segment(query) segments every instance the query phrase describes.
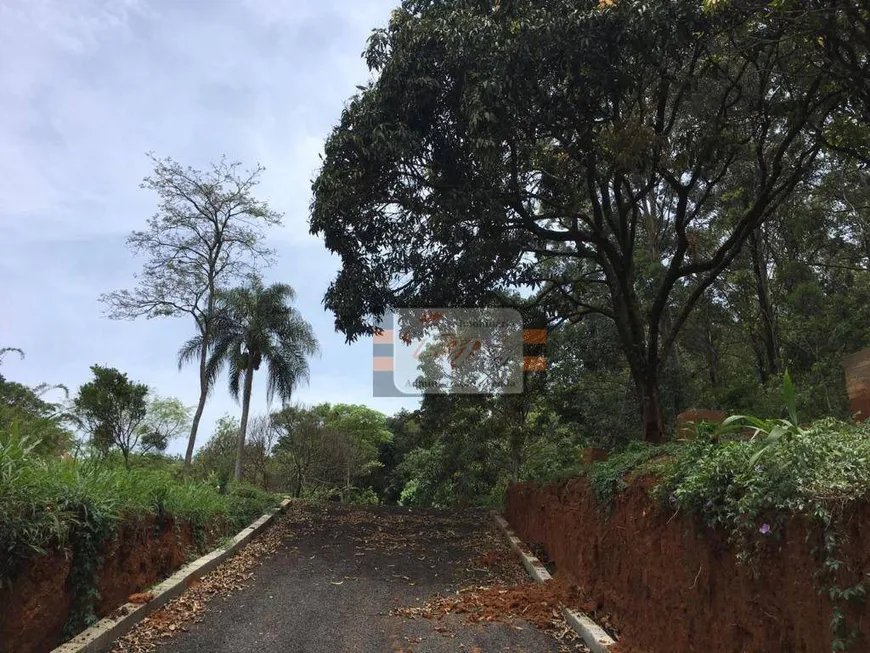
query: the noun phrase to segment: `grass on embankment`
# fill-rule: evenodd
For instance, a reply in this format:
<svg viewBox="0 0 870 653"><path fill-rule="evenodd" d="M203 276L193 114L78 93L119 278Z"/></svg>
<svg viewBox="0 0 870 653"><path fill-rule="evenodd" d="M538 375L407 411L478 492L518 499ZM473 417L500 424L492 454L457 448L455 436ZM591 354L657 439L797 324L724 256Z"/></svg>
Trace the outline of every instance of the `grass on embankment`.
<svg viewBox="0 0 870 653"><path fill-rule="evenodd" d="M40 458L33 453L34 442L6 433L0 435L0 588L12 579L24 559L52 547L62 547L72 543L77 549L90 548L86 555L89 563L97 567L101 548L123 523L147 518L168 519L187 524L197 535L220 528L218 535L232 535L278 504L278 497L248 485L232 485L221 493L216 483L178 481L168 470L127 469L95 460L78 461ZM90 574L94 569L81 570Z"/></svg>
<svg viewBox="0 0 870 653"><path fill-rule="evenodd" d="M747 529L758 530L762 518L771 528L796 514L804 514L826 521L834 508L870 495L870 426L825 419L804 427L794 427L769 435L763 432L749 439L745 430L741 436L700 433L697 439L654 446L639 442L633 443L625 450L587 468L585 473L600 502L606 506L619 491L625 488L631 475L645 474L659 479L653 494L666 503L699 517L709 526L737 532Z"/></svg>

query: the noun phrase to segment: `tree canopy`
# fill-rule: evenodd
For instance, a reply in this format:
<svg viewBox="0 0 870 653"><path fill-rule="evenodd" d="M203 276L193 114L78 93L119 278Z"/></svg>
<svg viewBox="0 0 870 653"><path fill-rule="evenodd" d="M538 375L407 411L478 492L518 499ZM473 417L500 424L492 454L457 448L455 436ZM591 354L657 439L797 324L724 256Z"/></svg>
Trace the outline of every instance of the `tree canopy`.
<svg viewBox="0 0 870 653"><path fill-rule="evenodd" d="M387 426L387 418L382 413L362 405L324 403L312 407L288 406L272 416L272 422L279 435L275 447L276 453L287 461L295 495L299 496L310 486L339 490L347 496L356 488L355 484L367 478L381 466L379 458L383 446L392 441L392 435Z"/></svg>
<svg viewBox="0 0 870 653"><path fill-rule="evenodd" d="M449 3L408 1L395 11L387 28L373 32L365 57L376 78L351 100L326 144L324 164L315 182L310 226L343 261L324 301L336 314L336 326L351 339L375 331L379 315L397 306L456 306L506 303L509 291L521 291L525 305L539 306L554 323L597 315L612 321L634 384L648 440L660 440L663 433L660 388L662 369L691 313L756 230L778 212L797 186L812 174L846 94L845 86L816 68L809 68L805 42L751 3L712 10L689 0L663 3L574 1L481 3L469 0Z"/></svg>
<svg viewBox="0 0 870 653"><path fill-rule="evenodd" d="M74 411L81 428L90 435L92 443L99 451L106 452L113 448L120 450L126 463L129 467L129 455L139 444L145 450L159 446L159 438L151 438L148 433L143 433L141 427L147 415L147 395L149 390L147 385L131 381L126 374L115 369L94 364L91 368L94 379L81 386L73 402Z"/></svg>
<svg viewBox="0 0 870 653"><path fill-rule="evenodd" d="M309 372L308 359L318 352L318 343L311 327L291 304L296 292L287 284L273 284L266 287L259 277L251 276L247 285L220 292L214 314L208 360L205 372L208 387L212 387L222 369L228 369L228 387L231 395L243 403L235 473L236 480L241 478L246 434L254 373L265 363L267 371L267 396L270 400L276 395L284 402L289 401L294 390L302 383L307 381ZM179 352L179 365L200 355L205 337L200 333L187 342Z"/></svg>
<svg viewBox="0 0 870 653"><path fill-rule="evenodd" d="M67 451L72 442L72 435L69 429L70 417L61 404L46 401L45 396L49 392L58 390L68 395L66 387L61 385L41 384L35 387L30 387L7 379L0 373L0 434L7 434L16 429L18 436L29 440L35 453L44 455L61 454ZM0 364L5 354L15 350L23 359L24 353L20 350L13 348L0 348Z"/></svg>

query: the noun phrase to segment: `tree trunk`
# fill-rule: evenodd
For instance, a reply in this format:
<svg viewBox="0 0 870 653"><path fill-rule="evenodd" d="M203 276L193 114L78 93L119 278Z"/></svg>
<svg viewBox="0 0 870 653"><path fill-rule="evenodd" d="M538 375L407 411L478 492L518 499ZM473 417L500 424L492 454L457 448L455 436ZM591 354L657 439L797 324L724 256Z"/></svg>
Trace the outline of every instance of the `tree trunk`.
<svg viewBox="0 0 870 653"><path fill-rule="evenodd" d="M661 406L658 378L656 371L646 370L637 381L643 427L644 440L654 444L661 444L664 440L664 429Z"/></svg>
<svg viewBox="0 0 870 653"><path fill-rule="evenodd" d="M759 380L762 385L766 384L769 378L768 368L765 355L761 348L757 343L753 343L752 349L755 356L756 368L759 375Z"/></svg>
<svg viewBox="0 0 870 653"><path fill-rule="evenodd" d="M207 340L204 336L200 356L200 394L198 404L192 420L191 429L183 467L185 471L189 470L191 464L199 425L207 399L209 389L206 374L206 366L208 350L208 345Z"/></svg>
<svg viewBox="0 0 870 653"><path fill-rule="evenodd" d="M755 279L761 326L761 339L764 347L765 361L765 377L777 376L780 370L779 357L779 343L774 308L770 297L769 282L767 275L767 265L763 255L758 229L751 233L749 240L749 248L752 260L753 272Z"/></svg>
<svg viewBox="0 0 870 653"><path fill-rule="evenodd" d="M707 360L709 379L710 383L713 388L718 388L720 379L719 370L719 355L716 346L714 335L712 328L712 318L705 320L705 353Z"/></svg>
<svg viewBox="0 0 870 653"><path fill-rule="evenodd" d="M237 446L234 477L236 481L240 481L242 477L243 459L249 413L250 401L252 391L253 365L249 365L245 373L242 403L242 413Z"/></svg>
<svg viewBox="0 0 870 653"><path fill-rule="evenodd" d="M296 465L296 469L297 477L294 492L294 498L301 498L302 491L303 487L302 474L302 470L301 466L297 461Z"/></svg>
<svg viewBox="0 0 870 653"><path fill-rule="evenodd" d="M655 444L660 444L664 439L664 427L662 418L660 398L658 388L655 386L645 389L643 397L643 412L644 436L646 441Z"/></svg>
<svg viewBox="0 0 870 653"><path fill-rule="evenodd" d="M633 288L634 271L633 262L629 260L618 268L614 266L607 270L608 282L612 302L615 309L614 320L635 387L643 426L643 438L649 443L661 443L664 439L664 433L659 386L659 373L664 360L659 356L659 336L666 307L663 303L646 314L647 329L645 334L643 313ZM665 351L664 361L668 356Z"/></svg>

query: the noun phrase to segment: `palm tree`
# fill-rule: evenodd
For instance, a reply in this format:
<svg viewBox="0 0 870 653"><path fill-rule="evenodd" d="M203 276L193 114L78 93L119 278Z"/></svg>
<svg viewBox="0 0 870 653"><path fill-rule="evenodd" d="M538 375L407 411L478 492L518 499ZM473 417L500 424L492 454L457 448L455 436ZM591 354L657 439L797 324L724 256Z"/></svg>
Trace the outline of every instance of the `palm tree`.
<svg viewBox="0 0 870 653"><path fill-rule="evenodd" d="M211 351L206 368L209 387L213 387L216 377L225 366L229 369L228 384L231 395L238 401L241 391L242 415L238 438L234 478L240 480L242 472L242 465L254 372L265 362L268 370L267 398L271 401L275 394L285 403L299 384L309 378L308 358L318 352L318 344L312 328L289 303L296 298L292 286L277 283L265 288L259 277L252 277L247 285L221 292L218 298L210 344ZM201 336L197 335L185 344L179 352L179 366L197 356L201 346Z"/></svg>

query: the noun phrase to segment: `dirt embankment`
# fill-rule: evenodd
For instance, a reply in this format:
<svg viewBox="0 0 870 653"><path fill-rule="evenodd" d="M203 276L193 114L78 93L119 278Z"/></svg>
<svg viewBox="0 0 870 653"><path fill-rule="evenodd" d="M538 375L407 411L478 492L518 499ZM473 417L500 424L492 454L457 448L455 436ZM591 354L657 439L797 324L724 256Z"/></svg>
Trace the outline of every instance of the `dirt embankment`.
<svg viewBox="0 0 870 653"><path fill-rule="evenodd" d="M0 650L4 653L43 653L51 650L62 642L64 629L72 603L73 591L69 583L70 551L54 550L45 555L36 555L27 561L11 586L0 588ZM96 587L99 593L94 609L98 617L105 616L127 601L129 596L168 576L183 565L187 559L201 550L196 546L193 529L187 525L176 524L170 520L159 525L151 518L135 524L122 525L115 538L107 544Z"/></svg>
<svg viewBox="0 0 870 653"><path fill-rule="evenodd" d="M639 479L616 498L610 516L603 513L586 481L578 479L565 484L540 486L526 482L509 487L505 516L526 542L543 545L561 574L568 574L611 616L621 633L620 652L660 653L821 653L831 650L831 602L813 577L821 564L810 554L816 536L808 538L807 521L794 518L783 532L760 535L761 550L752 566L742 565L722 535L710 531L684 515L661 509L648 495L649 480ZM862 572L870 570L870 505L855 506L843 522L847 539L842 556L849 566L840 583L867 581ZM851 610L850 623L858 626L862 634L850 651L870 651L870 606Z"/></svg>

